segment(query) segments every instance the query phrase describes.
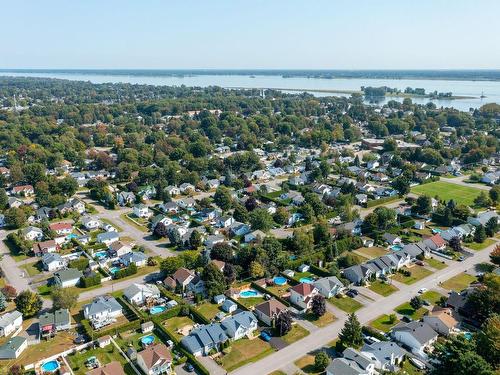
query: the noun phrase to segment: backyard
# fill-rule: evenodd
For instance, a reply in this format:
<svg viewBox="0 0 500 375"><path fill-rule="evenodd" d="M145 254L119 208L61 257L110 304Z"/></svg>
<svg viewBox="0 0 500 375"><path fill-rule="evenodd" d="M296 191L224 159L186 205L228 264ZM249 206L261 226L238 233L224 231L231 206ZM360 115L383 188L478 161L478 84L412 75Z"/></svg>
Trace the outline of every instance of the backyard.
<svg viewBox="0 0 500 375"><path fill-rule="evenodd" d="M195 322L188 317L184 316L178 316L167 319L163 324L166 328L170 332L178 339L182 339L185 335L177 330L187 330L183 333L188 333L187 331L189 326L189 328L194 326Z"/></svg>
<svg viewBox="0 0 500 375"><path fill-rule="evenodd" d="M263 296L259 296L257 297L243 298L239 298L238 301L240 303L246 307L249 308L251 308L258 304L259 304L265 301L264 297Z"/></svg>
<svg viewBox="0 0 500 375"><path fill-rule="evenodd" d="M209 320L213 319L217 313L221 312L220 308L219 310L219 305L213 303L207 302L205 302L196 307L196 310L202 315Z"/></svg>
<svg viewBox="0 0 500 375"><path fill-rule="evenodd" d="M117 343L125 352L128 347L134 348L137 352L145 348L141 342L141 338L145 336L154 336L154 343L161 343L161 341L157 335L153 332L148 333L144 333L137 330L121 332L116 340Z"/></svg>
<svg viewBox="0 0 500 375"><path fill-rule="evenodd" d="M474 200L481 192L481 190L471 187L440 181L438 181L416 186L411 189L411 192L420 195L427 195L431 197L438 196L442 200L448 201L452 199L458 204L463 204L469 206L474 206Z"/></svg>
<svg viewBox="0 0 500 375"><path fill-rule="evenodd" d="M339 297L341 298L333 297L328 299L328 302L342 310L348 313L352 313L356 311L362 307L363 306L361 303L350 297L344 296L346 297Z"/></svg>
<svg viewBox="0 0 500 375"><path fill-rule="evenodd" d="M104 348L98 348L85 351L85 350L73 354L66 357L75 375L82 375L86 374L89 370L85 364L88 358L95 356L99 361L101 365L107 364L113 361L117 361L121 363L124 368L125 373L131 375L135 373L126 360L119 352L117 348L112 344L111 344Z"/></svg>
<svg viewBox="0 0 500 375"><path fill-rule="evenodd" d="M225 370L229 372L248 363L256 361L270 354L275 351L270 345L270 344L258 338L252 339L254 340L241 339L232 343L228 354L226 354L220 359L220 363Z"/></svg>
<svg viewBox="0 0 500 375"><path fill-rule="evenodd" d="M374 280L376 281L371 282L368 288L376 293L377 293L383 296L388 296L393 293L399 289L392 285L383 282L379 280Z"/></svg>
<svg viewBox="0 0 500 375"><path fill-rule="evenodd" d="M477 281L477 278L471 275L465 273L461 273L461 274L455 276L447 280L441 284L441 288L442 287L446 289L456 291L458 292L466 288L473 282Z"/></svg>
<svg viewBox="0 0 500 375"><path fill-rule="evenodd" d="M355 251L355 252L364 257L370 259L376 258L388 254L388 250L378 247L362 247L356 250Z"/></svg>
<svg viewBox="0 0 500 375"><path fill-rule="evenodd" d="M396 272L392 278L392 279L405 284L410 285L432 274L432 272L425 268L421 266L413 266L415 267L408 268L404 267L403 270L408 271L412 274L410 276L406 276L399 272Z"/></svg>

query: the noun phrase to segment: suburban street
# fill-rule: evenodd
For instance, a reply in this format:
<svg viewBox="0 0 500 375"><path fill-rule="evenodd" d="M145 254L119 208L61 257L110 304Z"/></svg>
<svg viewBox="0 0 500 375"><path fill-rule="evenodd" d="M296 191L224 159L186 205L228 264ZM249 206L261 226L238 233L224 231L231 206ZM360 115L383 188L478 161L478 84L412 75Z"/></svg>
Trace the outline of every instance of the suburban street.
<svg viewBox="0 0 500 375"><path fill-rule="evenodd" d="M470 177L470 176L466 175L462 175L462 176L452 178L440 177L440 180L446 182L455 184L468 187L473 187L481 190L488 191L492 188L491 187L483 184L477 183L469 183L464 181Z"/></svg>
<svg viewBox="0 0 500 375"><path fill-rule="evenodd" d="M411 285L402 284L398 284L400 290L387 297L383 297L362 308L355 313L362 325L383 314L389 314L393 312L394 308L408 301L417 294L418 290L422 288L433 289L439 288L440 283L460 273L473 270L475 265L489 260L489 254L496 245L496 243L489 247L478 252L475 252L473 256L468 258L462 262L454 262L444 269L436 272L432 275L417 282ZM235 370L230 374L239 375L268 374L272 372L285 367L303 356L307 353L326 346L337 337L344 325L345 318L340 318L328 326L319 329L304 338L264 358L257 362L251 363Z"/></svg>

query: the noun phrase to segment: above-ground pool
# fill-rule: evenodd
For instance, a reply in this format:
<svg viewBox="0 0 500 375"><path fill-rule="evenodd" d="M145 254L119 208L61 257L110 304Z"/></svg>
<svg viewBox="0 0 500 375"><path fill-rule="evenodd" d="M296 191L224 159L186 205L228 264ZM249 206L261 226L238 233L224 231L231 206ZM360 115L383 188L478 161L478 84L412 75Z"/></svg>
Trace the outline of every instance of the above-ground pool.
<svg viewBox="0 0 500 375"><path fill-rule="evenodd" d="M310 284L314 282L314 279L311 277L303 277L299 279L300 283L303 283Z"/></svg>
<svg viewBox="0 0 500 375"><path fill-rule="evenodd" d="M95 257L101 259L107 257L107 251L99 251L94 254Z"/></svg>
<svg viewBox="0 0 500 375"><path fill-rule="evenodd" d="M59 370L59 365L57 361L56 360L52 360L42 364L41 368L43 372L55 372L58 368Z"/></svg>
<svg viewBox="0 0 500 375"><path fill-rule="evenodd" d="M145 346L151 345L154 341L155 340L154 336L150 335L146 336L145 336L140 339L141 343Z"/></svg>
<svg viewBox="0 0 500 375"><path fill-rule="evenodd" d="M164 306L155 306L150 309L150 314L154 315L157 314L161 313L166 310L166 307Z"/></svg>
<svg viewBox="0 0 500 375"><path fill-rule="evenodd" d="M403 246L399 245L394 245L390 246L391 250L396 251L401 251L403 248Z"/></svg>
<svg viewBox="0 0 500 375"><path fill-rule="evenodd" d="M242 298L248 298L257 297L261 296L261 294L255 290L253 289L245 289L247 290L240 291L239 296Z"/></svg>
<svg viewBox="0 0 500 375"><path fill-rule="evenodd" d="M285 277L281 276L277 276L276 278L275 276L273 280L275 284L281 286L281 285L285 285L287 283L287 279Z"/></svg>
<svg viewBox="0 0 500 375"><path fill-rule="evenodd" d="M118 267L114 266L114 267L109 268L109 272L112 274L114 274L120 270L120 267Z"/></svg>

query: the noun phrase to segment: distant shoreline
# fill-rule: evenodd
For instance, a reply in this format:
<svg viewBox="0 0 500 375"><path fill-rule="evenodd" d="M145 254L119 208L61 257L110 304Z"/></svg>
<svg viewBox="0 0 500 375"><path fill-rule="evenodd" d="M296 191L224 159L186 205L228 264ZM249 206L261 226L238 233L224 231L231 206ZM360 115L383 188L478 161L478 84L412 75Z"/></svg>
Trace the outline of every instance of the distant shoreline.
<svg viewBox="0 0 500 375"><path fill-rule="evenodd" d="M4 69L0 69L0 73L32 74L37 73L96 75L135 76L160 77L187 77L207 75L248 76L278 76L285 79L292 78L327 79L378 79L401 80L436 80L459 81L500 81L500 70L306 70L240 69L233 70L229 69Z"/></svg>

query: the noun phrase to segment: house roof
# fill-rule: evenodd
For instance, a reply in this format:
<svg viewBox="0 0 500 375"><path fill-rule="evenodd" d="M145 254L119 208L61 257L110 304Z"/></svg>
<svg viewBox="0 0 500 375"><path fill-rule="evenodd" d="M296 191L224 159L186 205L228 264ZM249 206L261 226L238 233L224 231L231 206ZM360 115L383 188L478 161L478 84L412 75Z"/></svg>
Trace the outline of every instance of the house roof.
<svg viewBox="0 0 500 375"><path fill-rule="evenodd" d="M134 283L126 288L123 293L125 297L129 299L133 298L133 297L139 293L140 293L144 296L158 295L161 293L160 292L157 286L152 284L142 284Z"/></svg>
<svg viewBox="0 0 500 375"><path fill-rule="evenodd" d="M271 317L280 313L281 312L286 310L287 308L284 304L274 298L273 298L269 300L261 303L255 306L255 310L257 310L264 314L265 316L270 317Z"/></svg>
<svg viewBox="0 0 500 375"><path fill-rule="evenodd" d="M52 313L48 312L45 313L39 317L39 325L42 327L47 325L64 326L70 324L70 314L68 309L59 309Z"/></svg>
<svg viewBox="0 0 500 375"><path fill-rule="evenodd" d="M27 339L24 337L18 336L14 336L16 337L12 337L6 342L0 346L0 358L14 358L16 357L15 352L24 344Z"/></svg>
<svg viewBox="0 0 500 375"><path fill-rule="evenodd" d="M172 278L176 281L181 284L184 284L187 279L191 277L194 277L194 274L189 270L185 268L179 268L172 276Z"/></svg>
<svg viewBox="0 0 500 375"><path fill-rule="evenodd" d="M209 324L200 326L192 330L190 334L181 340L182 345L191 352L193 353L198 351L202 348L212 344L218 344L226 341L228 338L226 334L222 328L220 324Z"/></svg>
<svg viewBox="0 0 500 375"><path fill-rule="evenodd" d="M315 287L317 285L322 287L328 290L330 290L336 287L338 287L343 288L344 286L342 282L335 276L331 276L329 277L325 277L321 278L314 282Z"/></svg>
<svg viewBox="0 0 500 375"><path fill-rule="evenodd" d="M426 323L417 321L414 321L409 323L405 324L398 325L393 328L393 332L405 331L412 335L420 344L425 344L439 335Z"/></svg>
<svg viewBox="0 0 500 375"><path fill-rule="evenodd" d="M230 337L234 337L238 329L241 327L246 330L250 328L253 324L257 323L257 319L254 314L248 311L242 311L242 312L227 318L223 320L221 324L223 328Z"/></svg>
<svg viewBox="0 0 500 375"><path fill-rule="evenodd" d="M73 228L72 224L64 222L60 222L56 223L53 223L49 225L49 228L54 231L65 230L70 230Z"/></svg>
<svg viewBox="0 0 500 375"><path fill-rule="evenodd" d="M314 285L313 285L309 283L301 283L291 288L291 290L299 294L299 295L306 296L310 295L314 290L315 289Z"/></svg>
<svg viewBox="0 0 500 375"><path fill-rule="evenodd" d="M0 328L4 328L8 326L21 316L22 318L22 313L16 310L13 310L15 311L5 313L1 316L0 317Z"/></svg>
<svg viewBox="0 0 500 375"><path fill-rule="evenodd" d="M47 253L42 256L42 262L47 265L48 265L53 262L59 262L63 260L63 258L57 253Z"/></svg>
<svg viewBox="0 0 500 375"><path fill-rule="evenodd" d="M446 245L446 243L442 237L438 234L436 234L427 239L431 241L437 246L435 247L441 247Z"/></svg>
<svg viewBox="0 0 500 375"><path fill-rule="evenodd" d="M430 317L435 317L438 319L450 329L456 327L458 323L456 319L445 311L446 310L442 310L438 311L432 312L427 316Z"/></svg>
<svg viewBox="0 0 500 375"><path fill-rule="evenodd" d="M407 353L396 343L391 341L381 341L379 342L375 342L371 344L366 344L362 347L361 352L368 356L370 355L377 359L382 364L391 362L391 357L393 356L397 358L402 356Z"/></svg>
<svg viewBox="0 0 500 375"><path fill-rule="evenodd" d="M86 311L88 315L93 315L98 314L104 311L114 312L115 311L121 311L122 309L121 305L118 303L114 297L106 295L102 295L104 296L99 296L95 298L91 303L84 306L84 311Z"/></svg>
<svg viewBox="0 0 500 375"><path fill-rule="evenodd" d="M67 268L69 269L64 269L56 272L54 273L54 277L60 280L61 282L70 281L81 278L83 274L80 270L72 268Z"/></svg>
<svg viewBox="0 0 500 375"><path fill-rule="evenodd" d="M138 352L137 356L142 358L147 368L150 369L155 366L160 366L164 364L172 361L172 356L169 349L167 348L165 344L157 344L146 347L143 351Z"/></svg>
<svg viewBox="0 0 500 375"><path fill-rule="evenodd" d="M117 361L114 361L107 364L96 369L91 370L87 372L86 371L86 375L125 375L125 373L123 369L121 364Z"/></svg>

